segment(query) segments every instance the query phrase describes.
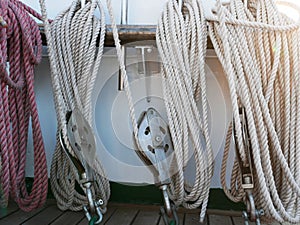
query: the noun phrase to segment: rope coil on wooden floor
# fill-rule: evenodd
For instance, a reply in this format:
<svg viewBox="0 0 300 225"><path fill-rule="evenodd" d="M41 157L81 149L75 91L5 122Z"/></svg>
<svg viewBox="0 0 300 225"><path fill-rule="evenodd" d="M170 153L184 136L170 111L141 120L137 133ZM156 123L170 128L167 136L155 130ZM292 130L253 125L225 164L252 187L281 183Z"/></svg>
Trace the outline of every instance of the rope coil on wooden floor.
<svg viewBox="0 0 300 225"><path fill-rule="evenodd" d="M275 1L268 0L264 1L250 1L232 0L229 5L224 6L217 0L216 15L218 22L213 21L209 22L209 33L215 50L222 64L228 80L233 110L235 129L238 139L239 153L244 163L246 158L242 141L242 133L239 116L239 104L243 105L246 111L252 148L254 171L254 194L256 206L261 207L265 212L265 217L270 220L274 219L280 222L300 223L299 209L300 191L299 169L300 165L299 144L300 132L299 128L300 114L299 102L300 48L300 38L299 25L278 11ZM244 193L241 187L241 180L239 168L236 161L232 173L230 191L227 187L225 182L226 164L232 134L230 126L226 143L221 178L223 187L229 198L235 201L241 201L244 197ZM228 24L227 21L234 21Z"/></svg>
<svg viewBox="0 0 300 225"><path fill-rule="evenodd" d="M25 211L29 211L41 207L45 202L48 189L48 179L46 159L35 97L34 88L34 66L40 62L41 58L42 42L38 25L30 15L39 18L41 16L32 9L21 2L16 0L4 0L0 2L0 14L1 18L0 35L0 79L1 83L0 102L0 162L1 182L0 186L2 189L1 198L1 207L7 206L9 196L16 201L21 209ZM29 194L25 182L25 174L26 156L29 131L30 125L32 129L34 161L34 179L33 186Z"/></svg>

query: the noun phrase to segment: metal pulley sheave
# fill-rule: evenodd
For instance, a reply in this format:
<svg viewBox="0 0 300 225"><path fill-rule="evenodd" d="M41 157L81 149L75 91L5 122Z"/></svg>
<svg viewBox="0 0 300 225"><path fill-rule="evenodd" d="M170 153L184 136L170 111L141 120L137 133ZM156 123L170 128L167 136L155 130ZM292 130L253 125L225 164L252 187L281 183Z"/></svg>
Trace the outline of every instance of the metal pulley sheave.
<svg viewBox="0 0 300 225"><path fill-rule="evenodd" d="M168 186L171 182L170 178L172 174L172 172L175 168L173 160L173 147L169 130L168 125L154 108L150 108L145 112L143 113L139 122L138 123L138 138L140 150L136 152L140 157L150 169L154 177L156 186L158 186L162 191L164 203L164 207L161 207L161 213L165 224L168 225L174 224L179 225L178 218L176 211L176 206L170 201L167 190Z"/></svg>
<svg viewBox="0 0 300 225"><path fill-rule="evenodd" d="M70 151L67 147L64 141L63 136L61 131L60 136L60 142L63 149L77 171L78 172L79 182L84 189L88 203L88 205L83 207L86 216L90 224L98 224L102 221L103 215L102 216L101 206L103 203L103 199L94 200L93 183L93 179L92 175L93 171L93 165L95 160L96 150L96 145L94 135L90 126L81 113L79 109L75 108L75 109L67 114L67 137L75 156L72 155Z"/></svg>

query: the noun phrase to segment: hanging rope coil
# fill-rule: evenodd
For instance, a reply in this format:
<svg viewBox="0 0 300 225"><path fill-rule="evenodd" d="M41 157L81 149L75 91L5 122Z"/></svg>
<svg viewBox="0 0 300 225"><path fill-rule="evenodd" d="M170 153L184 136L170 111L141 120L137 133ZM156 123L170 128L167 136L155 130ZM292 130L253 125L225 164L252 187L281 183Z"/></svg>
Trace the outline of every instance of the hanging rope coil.
<svg viewBox="0 0 300 225"><path fill-rule="evenodd" d="M34 66L41 61L41 57L42 43L38 26L30 14L38 18L41 18L35 11L21 2L16 0L4 0L0 2L0 13L2 26L0 26L0 74L1 80L0 107L0 151L1 155L0 159L1 183L3 198L0 203L3 208L7 205L9 196L16 201L21 209L25 211L29 211L41 207L44 203L46 199L48 187L48 178L46 160L44 147L35 99L34 86ZM33 140L34 164L34 182L30 193L27 192L25 181L25 168L29 126L31 124Z"/></svg>
<svg viewBox="0 0 300 225"><path fill-rule="evenodd" d="M207 30L202 7L199 1L193 0L183 2L185 12L184 16L176 0L171 0L166 4L159 22L157 30L157 44L162 61L162 71L164 96L168 119L174 147L175 155L178 166L176 174L174 174L172 183L169 193L171 198L177 205L182 204L187 208L195 208L201 206L200 220L204 220L207 204L211 179L213 172L213 154L209 135L208 122L208 106L206 92L205 61L207 37ZM192 156L195 163L195 180L193 184L187 184L184 173L185 168L190 159L190 151L192 151Z"/></svg>
<svg viewBox="0 0 300 225"><path fill-rule="evenodd" d="M74 1L70 7L56 17L50 26L47 20L45 1L40 1L48 44L50 62L52 73L52 83L58 123L57 139L57 143L51 166L51 187L57 201L58 207L62 210L68 209L77 211L82 210L82 206L87 204L86 196L79 193L75 190L76 180L79 182L78 172L73 167L62 148L59 141L60 132L62 132L64 141L67 146L69 151L76 157L70 146L67 136L67 122L66 113L77 108L80 110L87 121L91 124L92 120L92 114L91 95L99 68L103 52L105 31L105 17L103 7L98 0L89 1L81 8L81 1ZM110 195L109 182L105 177L105 173L98 159L96 159L93 168L93 173L91 178L94 182L93 186L95 197L103 200L102 211L104 212ZM100 12L100 18L95 17L95 12L98 8ZM97 49L96 42L100 35L99 48Z"/></svg>
<svg viewBox="0 0 300 225"><path fill-rule="evenodd" d="M263 1L250 1L232 0L228 6L222 6L221 2L217 0L216 15L219 22L209 22L209 33L216 52L226 73L229 86L233 110L235 128L239 149L239 154L243 163L247 161L242 140L242 132L238 113L240 104L244 106L246 111L251 142L254 168L254 193L256 206L264 209L266 218L283 222L300 223L299 209L300 185L299 174L299 132L299 103L300 39L299 24L295 24L291 19L279 12L274 1L269 0ZM240 171L236 161L232 173L230 189L227 188L225 180L227 155L229 151L232 131L230 126L224 153L221 178L223 187L229 198L237 202L244 198L244 193L241 188Z"/></svg>
<svg viewBox="0 0 300 225"><path fill-rule="evenodd" d="M175 170L173 185L171 186L170 195L177 205L182 204L188 208L196 208L202 204L201 219L204 220L208 198L210 182L212 175L213 159L210 141L208 133L207 110L206 85L204 67L204 59L206 47L207 29L201 11L201 7L197 1L192 1L186 4L188 11L188 16L184 20L181 10L176 1L170 1L165 8L163 16L158 27L157 36L157 44L161 54L164 64L164 70L163 74L165 97L170 97L166 104L170 125L173 141L176 140L175 145L176 157L178 166ZM107 4L113 31L113 34L122 76L124 81L124 88L127 97L134 136L137 144L139 144L137 122L131 93L127 75L124 63L116 25L113 14L111 1L107 0ZM184 176L183 172L189 158L189 141L192 142L197 169L195 172L196 179L193 185L185 185ZM176 88L170 83L175 81L171 76L175 76L178 80L176 87L182 87L182 91L176 94ZM168 54L174 54L164 49L167 46L174 47L174 53L176 57L181 57L177 62L178 58L172 57ZM182 116L180 122L176 121L176 114ZM171 35L173 40L167 39L164 35ZM178 41L176 36L177 32L182 35ZM200 101L202 103L199 110L196 105ZM168 43L179 43L177 47ZM191 50L187 52L188 46L191 46ZM175 75L179 72L183 77ZM186 106L183 111L182 106ZM180 61L180 67L177 67ZM200 116L200 110L203 116ZM172 25L172 29L168 28ZM186 60L190 60L188 64ZM191 103L191 107L187 106ZM169 17L171 22L168 21ZM141 150L140 146L137 147Z"/></svg>

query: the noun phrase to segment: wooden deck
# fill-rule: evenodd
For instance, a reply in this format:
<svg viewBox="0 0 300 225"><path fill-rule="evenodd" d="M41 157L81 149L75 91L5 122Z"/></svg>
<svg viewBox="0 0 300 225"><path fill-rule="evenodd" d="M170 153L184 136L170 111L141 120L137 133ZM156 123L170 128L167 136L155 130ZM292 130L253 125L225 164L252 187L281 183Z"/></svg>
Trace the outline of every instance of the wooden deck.
<svg viewBox="0 0 300 225"><path fill-rule="evenodd" d="M26 225L87 225L88 223L83 213L84 212L73 212L67 211L63 212L58 209L54 201L50 200L43 208L27 213L22 211L17 208L16 204L12 203L9 205L8 209L0 209L0 225L15 225L19 224ZM163 221L159 213L159 206L130 205L126 204L110 204L107 212L104 216L103 221L99 224L104 225L164 225ZM244 221L240 216L241 212L228 211L208 210L208 214L205 221L204 225L244 225ZM194 225L199 224L199 216L197 210L189 211L181 208L178 213L180 221L180 225ZM254 222L249 224L254 225ZM271 224L275 225L275 223Z"/></svg>

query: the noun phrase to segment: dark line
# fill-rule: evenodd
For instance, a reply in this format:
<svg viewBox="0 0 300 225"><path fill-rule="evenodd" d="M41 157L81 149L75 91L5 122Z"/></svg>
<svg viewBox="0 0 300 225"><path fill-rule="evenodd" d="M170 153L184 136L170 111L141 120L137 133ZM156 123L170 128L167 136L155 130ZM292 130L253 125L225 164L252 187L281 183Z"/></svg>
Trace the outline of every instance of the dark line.
<svg viewBox="0 0 300 225"><path fill-rule="evenodd" d="M62 217L65 212L68 212L66 211L62 211L64 212L60 212L62 213L56 217L51 221L47 224L49 225L54 222L59 218Z"/></svg>
<svg viewBox="0 0 300 225"><path fill-rule="evenodd" d="M137 212L130 223L128 224L132 225L136 219L140 211L141 210L137 210Z"/></svg>
<svg viewBox="0 0 300 225"><path fill-rule="evenodd" d="M104 225L107 224L107 223L113 216L117 210L117 208L115 209L114 210L112 213L107 219L104 223Z"/></svg>
<svg viewBox="0 0 300 225"><path fill-rule="evenodd" d="M209 222L210 218L209 220L209 215L207 215L207 225L210 225L210 220Z"/></svg>
<svg viewBox="0 0 300 225"><path fill-rule="evenodd" d="M186 214L185 212L183 215L183 219L182 224L184 225L185 224ZM178 221L179 222L180 224L180 221ZM179 220L179 216L178 219Z"/></svg>
<svg viewBox="0 0 300 225"><path fill-rule="evenodd" d="M159 217L158 221L156 225L159 225L161 220L162 220L162 216L159 216Z"/></svg>
<svg viewBox="0 0 300 225"><path fill-rule="evenodd" d="M13 211L12 211L9 213L0 218L0 221L9 216L21 210L18 208L17 208ZM7 207L7 209L8 209L8 208Z"/></svg>
<svg viewBox="0 0 300 225"><path fill-rule="evenodd" d="M232 225L235 225L233 218L233 217L230 216L231 221Z"/></svg>
<svg viewBox="0 0 300 225"><path fill-rule="evenodd" d="M76 224L77 225L80 223L82 222L80 221L84 221L82 220L86 219L86 216L82 215L82 218L80 219L79 220Z"/></svg>
<svg viewBox="0 0 300 225"><path fill-rule="evenodd" d="M34 214L30 217L29 217L20 223L20 225L24 224L25 223L31 219L44 211L48 208L52 206L53 205L50 205L46 206L42 209L36 213Z"/></svg>

